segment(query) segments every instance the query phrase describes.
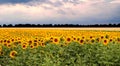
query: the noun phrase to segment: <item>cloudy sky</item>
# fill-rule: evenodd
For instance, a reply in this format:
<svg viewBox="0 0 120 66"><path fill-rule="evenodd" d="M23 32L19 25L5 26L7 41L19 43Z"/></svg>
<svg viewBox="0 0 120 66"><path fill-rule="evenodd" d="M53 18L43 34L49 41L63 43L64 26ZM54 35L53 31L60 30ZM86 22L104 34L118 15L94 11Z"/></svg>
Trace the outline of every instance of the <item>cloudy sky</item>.
<svg viewBox="0 0 120 66"><path fill-rule="evenodd" d="M115 23L120 23L120 0L0 0L0 24L17 24L21 23L24 24L28 23L33 24L67 24L92 24Z"/></svg>

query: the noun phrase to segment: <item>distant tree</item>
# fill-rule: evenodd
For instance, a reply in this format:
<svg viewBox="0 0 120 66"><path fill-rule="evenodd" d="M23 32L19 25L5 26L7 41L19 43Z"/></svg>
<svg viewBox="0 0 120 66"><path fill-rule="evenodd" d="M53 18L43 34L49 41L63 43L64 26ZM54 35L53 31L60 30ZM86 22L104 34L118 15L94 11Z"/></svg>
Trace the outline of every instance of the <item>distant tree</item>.
<svg viewBox="0 0 120 66"><path fill-rule="evenodd" d="M111 23L107 25L109 26L109 27L113 25Z"/></svg>
<svg viewBox="0 0 120 66"><path fill-rule="evenodd" d="M5 24L3 24L3 27L7 27L7 25Z"/></svg>
<svg viewBox="0 0 120 66"><path fill-rule="evenodd" d="M8 24L7 27L13 27L13 25L12 24Z"/></svg>
<svg viewBox="0 0 120 66"><path fill-rule="evenodd" d="M1 26L0 24L0 27L120 27L120 23L116 24L110 24L112 23L108 24L90 24L86 25L76 24L15 24L14 26L11 24L7 24L9 25L4 24Z"/></svg>

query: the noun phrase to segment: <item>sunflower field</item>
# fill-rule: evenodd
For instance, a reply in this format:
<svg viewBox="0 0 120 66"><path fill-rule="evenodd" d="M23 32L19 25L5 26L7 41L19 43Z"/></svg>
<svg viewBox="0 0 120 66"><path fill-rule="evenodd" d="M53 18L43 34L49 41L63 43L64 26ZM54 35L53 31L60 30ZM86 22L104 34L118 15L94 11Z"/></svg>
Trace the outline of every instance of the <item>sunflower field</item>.
<svg viewBox="0 0 120 66"><path fill-rule="evenodd" d="M120 66L120 31L116 31L98 30L68 30L60 29L62 30L56 29L0 29L0 66Z"/></svg>

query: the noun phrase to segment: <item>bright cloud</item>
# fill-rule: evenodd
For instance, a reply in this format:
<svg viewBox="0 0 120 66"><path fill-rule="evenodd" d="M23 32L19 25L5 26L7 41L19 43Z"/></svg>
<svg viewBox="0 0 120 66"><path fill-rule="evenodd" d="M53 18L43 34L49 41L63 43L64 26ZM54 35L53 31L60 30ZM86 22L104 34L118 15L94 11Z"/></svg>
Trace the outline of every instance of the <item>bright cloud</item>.
<svg viewBox="0 0 120 66"><path fill-rule="evenodd" d="M120 0L115 0L113 1L109 2L111 3L116 3L120 4Z"/></svg>

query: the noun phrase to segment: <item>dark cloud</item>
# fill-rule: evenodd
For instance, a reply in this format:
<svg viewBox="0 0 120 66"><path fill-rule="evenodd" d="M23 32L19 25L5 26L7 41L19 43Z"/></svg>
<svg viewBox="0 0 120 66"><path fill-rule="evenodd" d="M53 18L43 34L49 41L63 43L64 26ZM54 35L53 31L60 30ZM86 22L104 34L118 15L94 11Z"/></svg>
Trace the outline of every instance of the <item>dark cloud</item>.
<svg viewBox="0 0 120 66"><path fill-rule="evenodd" d="M26 3L32 1L30 0L0 0L0 4L13 3L11 4L20 3Z"/></svg>
<svg viewBox="0 0 120 66"><path fill-rule="evenodd" d="M52 4L56 6L63 5L60 3L62 2L67 3L67 2L75 4L79 4L83 2L79 0L58 0L57 2L53 3L49 0L0 0L0 4L4 4L9 3L13 4L20 3L24 3L33 2L46 3ZM110 2L115 0L103 0L106 2ZM92 0L92 1L93 1L94 0ZM61 2L60 2L60 1L61 1Z"/></svg>
<svg viewBox="0 0 120 66"><path fill-rule="evenodd" d="M120 23L120 13L119 15L120 11L120 6L117 8L116 9L114 12L114 16L113 14L112 17L107 21L109 22Z"/></svg>
<svg viewBox="0 0 120 66"><path fill-rule="evenodd" d="M59 0L55 2L54 3L49 0L0 0L0 4L7 4L8 2L9 4L24 3L26 4L29 3L31 5L30 3L34 4L33 3L47 3L47 4L51 4L52 5L58 7L58 6L64 5L62 4L64 2L65 3L69 2L69 3L78 4L81 3L80 0ZM29 3L29 2L31 2Z"/></svg>
<svg viewBox="0 0 120 66"><path fill-rule="evenodd" d="M111 18L107 20L107 22L114 23L120 23L120 16L118 12L117 15L116 15Z"/></svg>

